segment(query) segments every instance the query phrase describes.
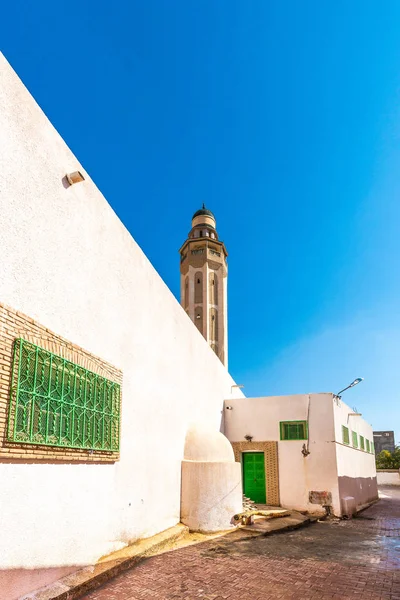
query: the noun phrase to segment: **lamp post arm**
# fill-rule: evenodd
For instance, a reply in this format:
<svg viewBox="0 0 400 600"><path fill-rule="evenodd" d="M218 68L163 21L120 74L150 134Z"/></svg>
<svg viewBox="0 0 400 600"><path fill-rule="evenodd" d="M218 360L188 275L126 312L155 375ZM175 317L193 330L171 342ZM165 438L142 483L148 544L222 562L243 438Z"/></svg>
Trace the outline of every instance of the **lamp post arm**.
<svg viewBox="0 0 400 600"><path fill-rule="evenodd" d="M336 396L340 397L341 394L348 389L352 387L352 385L350 385L346 387L337 393Z"/></svg>

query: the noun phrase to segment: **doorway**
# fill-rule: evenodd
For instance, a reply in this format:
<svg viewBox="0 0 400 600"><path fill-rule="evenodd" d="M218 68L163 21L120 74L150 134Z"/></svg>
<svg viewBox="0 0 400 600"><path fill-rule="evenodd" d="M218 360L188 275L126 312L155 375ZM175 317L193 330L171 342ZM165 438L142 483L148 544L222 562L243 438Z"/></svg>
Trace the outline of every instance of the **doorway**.
<svg viewBox="0 0 400 600"><path fill-rule="evenodd" d="M245 452L242 454L243 458L243 482L244 494L255 503L266 504L266 488L265 465L264 452Z"/></svg>

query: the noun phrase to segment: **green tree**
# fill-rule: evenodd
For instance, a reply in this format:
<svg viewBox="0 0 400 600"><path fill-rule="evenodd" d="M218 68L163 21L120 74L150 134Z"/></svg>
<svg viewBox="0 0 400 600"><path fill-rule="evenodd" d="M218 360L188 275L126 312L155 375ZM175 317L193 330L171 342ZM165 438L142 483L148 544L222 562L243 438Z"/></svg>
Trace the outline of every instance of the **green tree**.
<svg viewBox="0 0 400 600"><path fill-rule="evenodd" d="M376 467L379 469L400 469L400 446L396 446L395 450L392 453L386 450L384 450L376 456Z"/></svg>

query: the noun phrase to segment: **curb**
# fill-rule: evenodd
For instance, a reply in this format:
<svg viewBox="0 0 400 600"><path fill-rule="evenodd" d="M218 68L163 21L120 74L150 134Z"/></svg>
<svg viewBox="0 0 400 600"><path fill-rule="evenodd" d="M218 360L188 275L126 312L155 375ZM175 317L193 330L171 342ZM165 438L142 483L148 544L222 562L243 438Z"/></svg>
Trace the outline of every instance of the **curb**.
<svg viewBox="0 0 400 600"><path fill-rule="evenodd" d="M251 539L257 537L268 537L274 535L281 534L299 529L303 527L306 527L317 522L318 518L309 517L304 520L297 523L293 523L285 525L279 528L265 531L255 530L250 527L252 526L247 527L247 526L241 528L240 531L252 534L241 538L243 539Z"/></svg>
<svg viewBox="0 0 400 600"><path fill-rule="evenodd" d="M137 542L100 560L93 566L83 568L45 587L22 596L19 600L77 600L87 593L96 589L122 572L129 569L145 558L154 554L166 546L186 536L189 531L188 527L179 524L151 537Z"/></svg>

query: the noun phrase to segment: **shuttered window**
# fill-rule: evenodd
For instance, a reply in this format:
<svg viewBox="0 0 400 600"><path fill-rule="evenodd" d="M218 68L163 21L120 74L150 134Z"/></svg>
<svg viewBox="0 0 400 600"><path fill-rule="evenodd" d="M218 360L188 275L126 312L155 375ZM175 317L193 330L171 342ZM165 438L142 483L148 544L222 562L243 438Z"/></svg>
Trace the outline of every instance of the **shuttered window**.
<svg viewBox="0 0 400 600"><path fill-rule="evenodd" d="M280 422L280 436L281 440L306 440L308 437L308 429L306 421L289 421L285 422Z"/></svg>
<svg viewBox="0 0 400 600"><path fill-rule="evenodd" d="M352 443L353 447L358 448L358 436L357 432L352 431Z"/></svg>
<svg viewBox="0 0 400 600"><path fill-rule="evenodd" d="M347 427L343 426L342 427L342 434L343 444L349 445L350 443L349 429Z"/></svg>

